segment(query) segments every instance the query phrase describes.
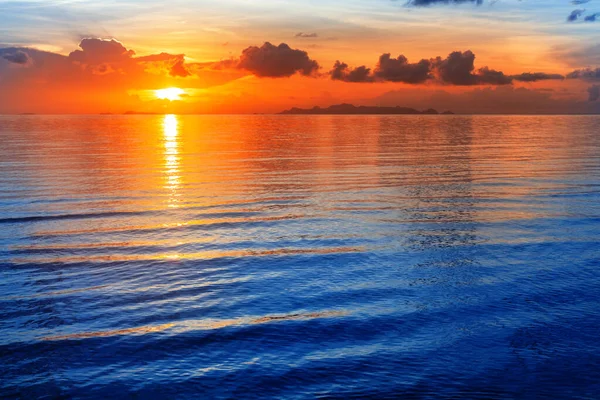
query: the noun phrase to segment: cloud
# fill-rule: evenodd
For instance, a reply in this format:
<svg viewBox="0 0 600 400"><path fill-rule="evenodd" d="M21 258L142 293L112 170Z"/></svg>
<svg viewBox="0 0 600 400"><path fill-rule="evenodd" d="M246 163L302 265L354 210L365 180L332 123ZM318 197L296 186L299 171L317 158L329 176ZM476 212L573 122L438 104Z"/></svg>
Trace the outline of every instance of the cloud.
<svg viewBox="0 0 600 400"><path fill-rule="evenodd" d="M15 52L11 53L6 53L2 55L2 59L3 58L12 63L18 64L21 65L25 65L30 63L30 59L29 55L25 52L21 50L16 50Z"/></svg>
<svg viewBox="0 0 600 400"><path fill-rule="evenodd" d="M338 80L348 82L373 82L374 80L371 74L371 69L364 66L360 66L351 70L348 65L337 60L329 74L332 80Z"/></svg>
<svg viewBox="0 0 600 400"><path fill-rule="evenodd" d="M574 22L579 19L580 15L581 17L585 11L584 9L576 9L571 12L567 18L567 21L570 22Z"/></svg>
<svg viewBox="0 0 600 400"><path fill-rule="evenodd" d="M318 34L316 33L308 33L300 32L295 35L296 38L317 38L318 36Z"/></svg>
<svg viewBox="0 0 600 400"><path fill-rule="evenodd" d="M567 74L567 78L571 79L594 80L600 80L600 68L594 68L596 69L589 68L585 68L587 69L580 69L570 72L572 73Z"/></svg>
<svg viewBox="0 0 600 400"><path fill-rule="evenodd" d="M449 54L449 56L445 59L438 58L435 62L435 68L441 81L457 85L473 85L477 83L476 76L472 74L474 67L474 62L475 56L471 51L461 52L457 51Z"/></svg>
<svg viewBox="0 0 600 400"><path fill-rule="evenodd" d="M528 73L522 73L518 75L512 75L511 78L517 81L526 82L534 82L542 80L562 80L566 78L562 75L558 74L551 74L540 72L531 73L527 72Z"/></svg>
<svg viewBox="0 0 600 400"><path fill-rule="evenodd" d="M168 70L170 76L177 77L187 77L192 75L188 67L185 63L185 54L171 54L162 52L163 53L140 57L136 57L135 59L138 63L142 63L147 66L147 70Z"/></svg>
<svg viewBox="0 0 600 400"><path fill-rule="evenodd" d="M397 58L392 58L389 52L380 56L378 63L375 69L374 74L378 79L386 81L407 83L412 84L422 83L431 77L430 70L431 62L423 59L417 63L409 63L406 57L400 54Z"/></svg>
<svg viewBox="0 0 600 400"><path fill-rule="evenodd" d="M174 77L186 77L191 75L191 74L186 68L183 60L180 60L175 63L171 68L169 72L170 75Z"/></svg>
<svg viewBox="0 0 600 400"><path fill-rule="evenodd" d="M183 55L172 55L165 53L156 54L143 57L135 57L135 51L126 48L121 42L114 39L84 38L79 45L80 49L72 51L68 56L66 61L72 64L80 66L80 69L90 72L95 75L107 75L111 74L130 75L139 75L144 73L144 71L157 74L163 73L167 73L179 59L183 60Z"/></svg>
<svg viewBox="0 0 600 400"><path fill-rule="evenodd" d="M440 82L463 86L485 84L502 85L509 84L513 81L509 76L506 76L503 72L494 70L487 67L481 68L474 73L475 68L474 66L475 54L468 50L464 52L456 51L449 54L447 58L443 59L439 58L432 60L433 70Z"/></svg>
<svg viewBox="0 0 600 400"><path fill-rule="evenodd" d="M135 57L135 52L126 48L123 44L114 39L107 40L92 38L85 38L79 45L80 49L72 51L68 56L34 49L22 48L0 49L0 57L16 63L30 63L35 65L35 71L29 73L43 75L52 74L55 81L94 81L93 76L120 75L109 78L112 82L125 79L134 80L143 77L149 80L148 74L176 77L185 77L191 75L183 54L171 54L167 53L153 54L142 57Z"/></svg>
<svg viewBox="0 0 600 400"><path fill-rule="evenodd" d="M600 85L593 85L587 89L589 95L588 99L590 102L594 102L598 100L600 97Z"/></svg>
<svg viewBox="0 0 600 400"><path fill-rule="evenodd" d="M512 82L512 78L504 74L503 72L491 69L486 66L481 68L477 72L476 77L478 84L506 85L511 84Z"/></svg>
<svg viewBox="0 0 600 400"><path fill-rule="evenodd" d="M114 39L85 38L81 40L79 47L82 50L76 50L70 53L68 57L70 61L80 64L97 75L103 75L113 73L139 73L139 67L143 66L147 72L158 74L166 72L173 77L187 77L191 75L185 64L184 54L178 54L161 53L140 57L135 57L135 51L127 49L122 43Z"/></svg>
<svg viewBox="0 0 600 400"><path fill-rule="evenodd" d="M291 49L285 42L276 47L267 41L260 47L252 46L247 48L243 51L238 64L239 68L244 69L260 77L288 77L298 73L307 76L313 75L320 68L317 62L309 58L307 52L296 49Z"/></svg>
<svg viewBox="0 0 600 400"><path fill-rule="evenodd" d="M129 60L135 55L134 51L126 49L121 43L114 39L107 40L95 38L86 38L80 41L79 46L82 50L76 50L70 53L68 57L73 61L79 62L83 64L94 65L113 62L121 62Z"/></svg>
<svg viewBox="0 0 600 400"><path fill-rule="evenodd" d="M568 15L567 20L569 22L574 22L578 20L585 14L586 10L584 9L578 9L574 10ZM600 16L600 13L594 13L584 17L583 21L586 22L594 22L596 21L598 16ZM583 4L587 3L589 0L587 1L579 0L577 1L573 1L572 4L577 4L575 5Z"/></svg>
<svg viewBox="0 0 600 400"><path fill-rule="evenodd" d="M479 5L483 4L483 0L409 0L407 4L411 6L419 7L440 4L460 4L471 3Z"/></svg>

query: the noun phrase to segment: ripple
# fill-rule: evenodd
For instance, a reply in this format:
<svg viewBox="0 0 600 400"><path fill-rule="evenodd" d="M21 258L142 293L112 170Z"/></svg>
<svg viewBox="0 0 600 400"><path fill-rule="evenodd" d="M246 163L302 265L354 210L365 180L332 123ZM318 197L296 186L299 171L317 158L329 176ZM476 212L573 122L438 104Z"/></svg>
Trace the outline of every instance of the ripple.
<svg viewBox="0 0 600 400"><path fill-rule="evenodd" d="M41 337L40 340L45 341L72 340L79 339L85 339L101 337L106 337L124 335L137 335L158 332L168 329L174 326L174 324L161 324L163 325L151 326L147 326L107 331L89 332L85 332L63 335Z"/></svg>
<svg viewBox="0 0 600 400"><path fill-rule="evenodd" d="M73 214L53 215L31 216L22 217L0 218L0 224L28 223L39 222L82 219L101 218L117 218L135 216L151 215L154 212L145 212L141 211L137 212L126 212L123 211L119 212L89 213Z"/></svg>
<svg viewBox="0 0 600 400"><path fill-rule="evenodd" d="M58 255L45 257L12 258L11 262L16 265L23 264L61 264L66 265L80 263L127 262L138 261L189 260L206 260L226 258L236 258L273 257L295 255L328 254L357 253L364 251L363 247L333 247L329 248L323 247L321 248L288 248L256 250L208 250L199 252L189 253L139 254L117 254L74 256L62 256Z"/></svg>
<svg viewBox="0 0 600 400"><path fill-rule="evenodd" d="M86 332L52 336L44 336L38 340L47 341L73 340L126 335L140 335L154 333L171 329L175 331L206 330L212 330L225 328L234 326L263 324L287 321L304 320L308 320L322 318L330 318L346 316L349 313L341 311L326 311L322 312L298 313L283 315L275 315L259 317L247 317L235 319L215 321L197 320L189 320L170 323L153 326L146 326L108 331Z"/></svg>

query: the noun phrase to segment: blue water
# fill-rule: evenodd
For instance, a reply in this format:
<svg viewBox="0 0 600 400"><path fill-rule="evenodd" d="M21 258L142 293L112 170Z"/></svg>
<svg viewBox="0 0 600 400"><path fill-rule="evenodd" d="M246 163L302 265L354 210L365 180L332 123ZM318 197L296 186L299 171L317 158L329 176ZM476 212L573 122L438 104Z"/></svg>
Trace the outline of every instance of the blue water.
<svg viewBox="0 0 600 400"><path fill-rule="evenodd" d="M584 116L0 116L0 394L6 398L60 398L277 399L348 398L599 399L600 391L600 117Z"/></svg>

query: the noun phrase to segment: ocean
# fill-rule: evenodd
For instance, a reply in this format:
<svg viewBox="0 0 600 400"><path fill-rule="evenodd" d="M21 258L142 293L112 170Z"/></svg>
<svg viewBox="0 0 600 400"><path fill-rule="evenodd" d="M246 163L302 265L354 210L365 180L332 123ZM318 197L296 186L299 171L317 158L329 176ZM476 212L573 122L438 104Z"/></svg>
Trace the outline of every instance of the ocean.
<svg viewBox="0 0 600 400"><path fill-rule="evenodd" d="M351 398L466 399L600 399L600 116L191 116L164 115L42 116L0 116L0 394L3 398L186 399L346 399Z"/></svg>

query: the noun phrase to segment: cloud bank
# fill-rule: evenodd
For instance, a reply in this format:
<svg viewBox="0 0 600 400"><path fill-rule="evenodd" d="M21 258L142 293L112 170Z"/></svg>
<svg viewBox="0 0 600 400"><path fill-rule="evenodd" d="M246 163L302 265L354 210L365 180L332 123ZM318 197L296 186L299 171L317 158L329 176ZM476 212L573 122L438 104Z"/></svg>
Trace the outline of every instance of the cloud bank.
<svg viewBox="0 0 600 400"><path fill-rule="evenodd" d="M535 82L545 80L560 80L566 78L562 75L539 72L527 72L516 75L507 75L502 72L486 66L476 69L475 64L475 54L469 50L463 52L459 51L452 52L446 58L438 57L427 60L423 59L415 63L411 63L403 54L393 58L389 52L381 55L373 71L364 65L354 68L343 62L337 61L333 68L329 72L330 79L351 82L399 82L409 84L420 84L428 82L448 85L463 86L486 85L510 85L513 81L526 82Z"/></svg>

